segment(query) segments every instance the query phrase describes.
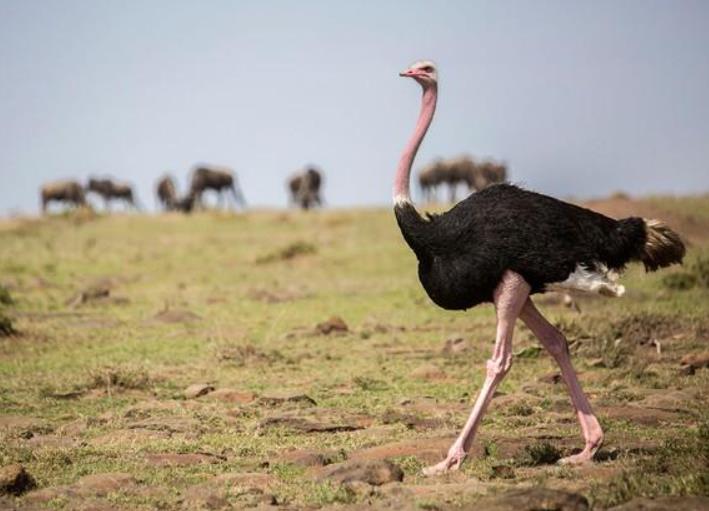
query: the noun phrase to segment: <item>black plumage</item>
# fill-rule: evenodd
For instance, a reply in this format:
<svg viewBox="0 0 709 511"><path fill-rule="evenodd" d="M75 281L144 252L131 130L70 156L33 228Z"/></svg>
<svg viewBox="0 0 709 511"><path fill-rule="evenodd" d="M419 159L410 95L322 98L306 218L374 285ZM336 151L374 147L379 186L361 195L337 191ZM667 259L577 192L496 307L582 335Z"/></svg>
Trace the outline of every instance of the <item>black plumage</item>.
<svg viewBox="0 0 709 511"><path fill-rule="evenodd" d="M492 301L494 290L507 270L514 271L523 277L531 287L531 293L543 292L549 284L564 282L579 265L590 271L621 270L631 261L643 261L649 270L681 261L685 247L671 230L664 228L675 237L653 254L648 233L652 229L642 218L634 217L616 220L590 210L508 184L498 184L471 195L443 214L422 218L410 202L401 202L395 206L395 214L403 236L416 255L419 263L419 278L430 298L442 308L454 310L467 309L480 303Z"/></svg>

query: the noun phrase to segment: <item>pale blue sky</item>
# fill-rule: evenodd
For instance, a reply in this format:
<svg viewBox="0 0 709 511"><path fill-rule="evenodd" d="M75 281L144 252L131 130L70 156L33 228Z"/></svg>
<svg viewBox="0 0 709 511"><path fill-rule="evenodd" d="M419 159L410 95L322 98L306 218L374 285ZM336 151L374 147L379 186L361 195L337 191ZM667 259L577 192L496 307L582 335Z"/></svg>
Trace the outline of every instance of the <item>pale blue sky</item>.
<svg viewBox="0 0 709 511"><path fill-rule="evenodd" d="M513 180L553 195L599 196L620 189L636 193L709 191L709 1L540 1L442 2L224 1L0 0L0 213L37 211L37 189L43 181L105 172L135 182L142 201L152 206L153 180L169 169L185 188L186 173L194 162L211 162L235 168L251 205L285 205L284 179L290 172L311 161L326 171L325 195L330 205L388 204L396 160L414 124L419 106L419 88L396 73L422 56L436 60L440 69L440 100L436 118L417 160L418 166L433 157L468 152L507 160Z"/></svg>

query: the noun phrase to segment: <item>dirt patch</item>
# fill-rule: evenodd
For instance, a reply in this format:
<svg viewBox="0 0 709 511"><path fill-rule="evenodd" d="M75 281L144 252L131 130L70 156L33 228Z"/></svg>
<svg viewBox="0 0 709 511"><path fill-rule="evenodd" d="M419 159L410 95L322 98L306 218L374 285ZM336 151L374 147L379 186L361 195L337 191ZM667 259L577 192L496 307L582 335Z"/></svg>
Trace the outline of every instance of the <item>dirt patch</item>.
<svg viewBox="0 0 709 511"><path fill-rule="evenodd" d="M137 429L123 429L106 433L90 440L89 443L94 446L139 446L148 444L153 442L170 438L172 433L165 431L135 428Z"/></svg>
<svg viewBox="0 0 709 511"><path fill-rule="evenodd" d="M266 417L259 422L259 429L274 427L283 427L304 433L330 433L363 429L372 424L372 418L366 415L354 414L328 409L324 410L309 410L305 413L299 410L273 414Z"/></svg>
<svg viewBox="0 0 709 511"><path fill-rule="evenodd" d="M348 454L348 459L356 461L382 460L405 456L414 456L426 463L432 463L437 462L445 458L447 452L455 438L453 437L438 437L436 438L422 438L402 441L361 449ZM478 446L477 452L478 454L482 451Z"/></svg>
<svg viewBox="0 0 709 511"><path fill-rule="evenodd" d="M527 489L517 490L494 496L486 497L459 509L463 510L510 511L537 511L541 510L556 511L587 511L589 507L588 501L582 495L539 487Z"/></svg>
<svg viewBox="0 0 709 511"><path fill-rule="evenodd" d="M197 383L188 386L184 391L183 394L186 399L193 399L202 396L206 395L215 390L215 387L212 385L204 383Z"/></svg>
<svg viewBox="0 0 709 511"><path fill-rule="evenodd" d="M269 506L277 503L275 497L266 491L276 483L275 478L269 474L251 473L228 473L211 478L207 482L191 486L182 493L188 509L234 509L235 499L238 503L238 508L249 508L261 505Z"/></svg>
<svg viewBox="0 0 709 511"><path fill-rule="evenodd" d="M170 453L162 454L150 454L146 455L146 460L149 465L160 467L171 466L188 466L204 464L216 464L227 460L226 458L208 453L188 453L184 454Z"/></svg>
<svg viewBox="0 0 709 511"><path fill-rule="evenodd" d="M164 309L153 316L150 322L155 322L171 324L186 323L193 323L202 320L200 316L186 309Z"/></svg>
<svg viewBox="0 0 709 511"><path fill-rule="evenodd" d="M304 406L308 407L317 405L316 401L306 394L295 392L284 392L280 393L268 393L261 396L258 400L258 404L268 406L276 406L289 405Z"/></svg>
<svg viewBox="0 0 709 511"><path fill-rule="evenodd" d="M709 497L705 496L660 496L653 498L636 498L624 504L609 509L608 511L665 511L669 510L686 511L706 511L709 507Z"/></svg>
<svg viewBox="0 0 709 511"><path fill-rule="evenodd" d="M250 290L247 294L248 298L257 301L272 304L290 302L306 298L313 295L310 293L306 293L299 290L291 289L273 289L257 288Z"/></svg>
<svg viewBox="0 0 709 511"><path fill-rule="evenodd" d="M458 338L447 339L441 351L444 356L453 356L465 353L472 351L472 346L470 342L462 338L458 337Z"/></svg>
<svg viewBox="0 0 709 511"><path fill-rule="evenodd" d="M444 421L439 418L423 417L415 414L407 413L395 410L388 410L382 415L381 420L383 424L403 424L409 429L420 431L432 429L436 429L444 425Z"/></svg>
<svg viewBox="0 0 709 511"><path fill-rule="evenodd" d="M69 308L76 308L83 305L94 304L100 304L123 305L130 303L130 300L124 296L117 296L113 294L112 284L102 281L97 283L93 284L82 290L72 297L68 299L65 303Z"/></svg>
<svg viewBox="0 0 709 511"><path fill-rule="evenodd" d="M47 432L47 427L43 421L32 417L8 414L10 415L0 415L0 432L13 434L30 438L36 433Z"/></svg>
<svg viewBox="0 0 709 511"><path fill-rule="evenodd" d="M45 503L58 498L73 499L82 500L88 497L100 497L119 492L132 490L136 488L137 484L132 475L125 473L106 473L84 476L72 485L50 487L29 493L24 499L29 502Z"/></svg>
<svg viewBox="0 0 709 511"><path fill-rule="evenodd" d="M333 316L326 321L325 321L316 325L315 331L320 334L325 335L344 333L348 332L348 326L342 318L338 316Z"/></svg>
<svg viewBox="0 0 709 511"><path fill-rule="evenodd" d="M256 258L255 263L258 264L265 264L283 261L293 260L293 259L308 255L315 254L317 250L316 246L311 243L303 241L297 241L273 252L268 253Z"/></svg>
<svg viewBox="0 0 709 511"><path fill-rule="evenodd" d="M91 370L89 374L89 380L84 386L89 389L105 389L107 393L122 390L147 390L153 386L152 378L144 368L137 366L107 366Z"/></svg>
<svg viewBox="0 0 709 511"><path fill-rule="evenodd" d="M433 364L425 364L418 367L411 371L410 375L415 378L419 379L432 381L445 379L446 375L439 367Z"/></svg>
<svg viewBox="0 0 709 511"><path fill-rule="evenodd" d="M277 456L277 460L305 467L320 467L343 461L346 457L345 452L341 450L329 449L324 450L320 449L298 449L284 452Z"/></svg>
<svg viewBox="0 0 709 511"><path fill-rule="evenodd" d="M611 338L616 339L621 338L632 345L643 345L647 344L654 339L662 339L687 330L687 324L679 318L675 316L668 316L644 312L627 315L609 325L607 335Z"/></svg>
<svg viewBox="0 0 709 511"><path fill-rule="evenodd" d="M209 393L205 396L205 399L218 401L230 404L248 404L253 402L257 399L257 395L255 393L248 391L241 391L236 389L226 388L221 388Z"/></svg>
<svg viewBox="0 0 709 511"><path fill-rule="evenodd" d="M127 429L140 429L166 432L171 434L180 433L189 433L195 435L201 433L203 429L200 423L195 419L188 417L165 417L151 418L131 423L127 425Z"/></svg>
<svg viewBox="0 0 709 511"><path fill-rule="evenodd" d="M342 484L357 482L363 482L374 486L378 486L392 482L403 481L404 474L400 467L390 461L384 460L377 460L375 461L350 461L328 467L319 477L320 480L328 480Z"/></svg>
<svg viewBox="0 0 709 511"><path fill-rule="evenodd" d="M233 345L223 346L218 349L216 353L216 358L220 361L232 363L240 366L266 363L270 364L286 360L285 358L278 350L264 351L251 344Z"/></svg>
<svg viewBox="0 0 709 511"><path fill-rule="evenodd" d="M657 426L663 423L677 421L680 417L677 413L656 409L643 408L639 406L628 405L624 406L607 406L599 409L599 414L603 417L616 420L622 420L646 426Z"/></svg>

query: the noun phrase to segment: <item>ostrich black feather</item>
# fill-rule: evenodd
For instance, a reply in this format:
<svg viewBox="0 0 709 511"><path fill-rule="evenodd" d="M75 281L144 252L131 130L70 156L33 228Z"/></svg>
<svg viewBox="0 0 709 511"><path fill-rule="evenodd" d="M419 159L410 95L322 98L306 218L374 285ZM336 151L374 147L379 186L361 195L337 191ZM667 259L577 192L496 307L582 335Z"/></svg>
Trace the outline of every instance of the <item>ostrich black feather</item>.
<svg viewBox="0 0 709 511"><path fill-rule="evenodd" d="M589 271L623 270L627 262L647 259L648 226L642 218L634 217L616 220L590 210L508 184L499 184L473 194L443 214L422 218L411 203L403 202L394 206L397 222L406 241L415 253L419 263L419 278L430 298L442 308L456 310L466 309L483 302L492 301L493 292L507 269L521 275L530 285L533 293L543 292L551 284L563 282L580 266ZM685 248L678 237L668 258L655 258L661 267L681 260Z"/></svg>

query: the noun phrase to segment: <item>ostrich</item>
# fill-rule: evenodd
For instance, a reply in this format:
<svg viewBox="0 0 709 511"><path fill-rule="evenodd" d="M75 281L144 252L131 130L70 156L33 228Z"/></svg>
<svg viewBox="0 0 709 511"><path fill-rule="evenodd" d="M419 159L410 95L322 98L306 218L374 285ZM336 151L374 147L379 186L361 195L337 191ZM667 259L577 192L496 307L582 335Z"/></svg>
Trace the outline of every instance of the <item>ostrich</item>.
<svg viewBox="0 0 709 511"><path fill-rule="evenodd" d="M491 359L486 362L486 378L467 421L442 462L424 469L425 475L435 475L458 469L465 458L497 386L511 367L513 327L517 318L521 318L559 365L586 442L581 452L562 459L560 463L575 464L591 461L603 440L603 432L572 366L565 336L543 317L529 296L552 289L576 289L621 297L625 288L617 282L617 274L629 261L641 261L648 272L682 261L686 249L679 236L662 222L634 217L615 220L589 210L507 184L493 185L469 196L445 213L422 218L410 200L409 185L412 163L434 115L437 98L437 69L431 61L418 61L399 75L412 78L423 87L422 106L413 135L403 151L395 175L393 191L395 217L405 240L417 257L419 279L431 300L444 309L464 310L484 302L494 302L497 319L496 339Z"/></svg>

